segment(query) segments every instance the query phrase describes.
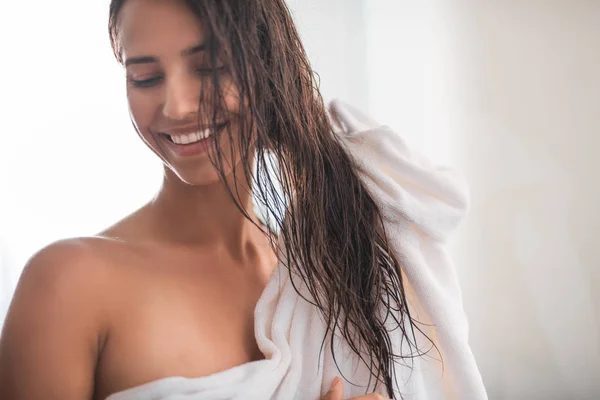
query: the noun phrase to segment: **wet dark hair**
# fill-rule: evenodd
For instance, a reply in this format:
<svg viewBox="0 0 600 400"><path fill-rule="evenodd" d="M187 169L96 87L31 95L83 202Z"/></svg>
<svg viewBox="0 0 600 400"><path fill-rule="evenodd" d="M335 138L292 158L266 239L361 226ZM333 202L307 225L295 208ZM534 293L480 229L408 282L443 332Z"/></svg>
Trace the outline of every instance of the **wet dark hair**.
<svg viewBox="0 0 600 400"><path fill-rule="evenodd" d="M204 25L209 63L215 69L205 79L200 96L200 118L209 118L215 125L226 112L221 85L225 72L237 88L242 100L237 118L240 122L240 133L235 135L236 144L244 160L254 160L256 170L252 171L252 162L242 163L244 178L251 183L256 201L267 210L266 222L279 233L265 231L276 251L282 251L287 267L302 279L313 298L309 300L322 312L330 333L340 334L372 372L375 382L368 381L368 392L380 383L385 385L389 397L394 398L394 365L424 354L417 349L415 331L421 331L408 309L398 255L393 254L387 240L380 211L358 176L352 161L334 132L308 60L285 0L182 0ZM111 0L109 34L115 55L122 64L118 17L125 0ZM219 146L219 135L215 135L215 146L211 159L225 183L223 150ZM242 213L250 218L242 204L238 188L227 185L230 195ZM401 329L402 343L393 345L388 332L394 329ZM408 346L404 354L394 354L394 346ZM223 64L227 70L215 68ZM277 168L273 170L273 159Z"/></svg>

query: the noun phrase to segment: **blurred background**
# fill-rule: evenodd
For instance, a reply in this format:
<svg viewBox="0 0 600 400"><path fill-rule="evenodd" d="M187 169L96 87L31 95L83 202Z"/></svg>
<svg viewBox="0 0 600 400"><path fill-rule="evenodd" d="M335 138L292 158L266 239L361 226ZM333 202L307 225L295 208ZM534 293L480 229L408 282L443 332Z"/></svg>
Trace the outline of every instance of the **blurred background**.
<svg viewBox="0 0 600 400"><path fill-rule="evenodd" d="M465 307L470 320L470 341L491 399L600 399L600 177L600 0L572 0L470 1L458 0L288 0L315 70L320 76L325 99L340 98L363 109L405 135L414 146L437 162L457 166L466 176L472 188L472 209L451 247L463 289ZM0 325L24 263L39 248L60 238L93 234L146 202L158 190L162 166L138 139L128 118L123 71L112 57L107 32L108 1L63 0L59 2L34 0L0 5L1 76L0 213Z"/></svg>

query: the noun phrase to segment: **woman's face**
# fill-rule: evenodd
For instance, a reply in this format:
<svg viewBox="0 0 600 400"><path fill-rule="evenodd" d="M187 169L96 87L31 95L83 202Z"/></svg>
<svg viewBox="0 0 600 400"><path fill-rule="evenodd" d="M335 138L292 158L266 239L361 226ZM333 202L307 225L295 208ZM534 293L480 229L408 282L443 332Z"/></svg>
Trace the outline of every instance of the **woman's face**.
<svg viewBox="0 0 600 400"><path fill-rule="evenodd" d="M220 84L226 109L217 116L217 126L212 126L212 105L199 107L200 94L204 84L207 91L211 93L212 72L207 52L203 50L205 35L200 22L195 15L188 10L182 1L166 0L127 0L119 14L121 41L127 77L127 95L132 119L142 139L162 160L166 166L184 182L193 185L205 185L218 181L219 177L209 158L208 150L212 145L211 138L219 133L219 144L223 154L225 173L229 173L240 158L238 150L231 154L232 144L227 129L234 135L239 131L239 122L235 118L239 109L239 96L230 76L218 61L216 66L220 75ZM203 110L210 115L198 115ZM198 130L198 118L202 121Z"/></svg>

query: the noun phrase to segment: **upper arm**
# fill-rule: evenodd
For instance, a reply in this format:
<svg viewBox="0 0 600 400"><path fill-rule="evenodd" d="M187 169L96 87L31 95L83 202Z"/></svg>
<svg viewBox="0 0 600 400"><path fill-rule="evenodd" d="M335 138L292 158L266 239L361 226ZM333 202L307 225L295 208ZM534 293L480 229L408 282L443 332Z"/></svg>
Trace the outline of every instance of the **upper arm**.
<svg viewBox="0 0 600 400"><path fill-rule="evenodd" d="M92 258L82 243L77 241L66 241L53 244L40 251L29 260L21 276L6 318L0 341L0 398L17 400L24 399L32 400L43 399L79 400L93 398L95 368L102 324L99 299L98 269L94 267Z"/></svg>

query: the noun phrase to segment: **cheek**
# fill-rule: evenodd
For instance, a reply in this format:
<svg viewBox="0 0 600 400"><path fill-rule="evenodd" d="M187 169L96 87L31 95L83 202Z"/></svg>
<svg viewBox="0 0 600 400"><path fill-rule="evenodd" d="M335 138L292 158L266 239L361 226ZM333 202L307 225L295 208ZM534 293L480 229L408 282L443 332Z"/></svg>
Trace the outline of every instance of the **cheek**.
<svg viewBox="0 0 600 400"><path fill-rule="evenodd" d="M232 114L238 114L240 109L240 100L239 91L236 87L231 80L226 80L228 81L222 83L223 87L223 95L227 111Z"/></svg>
<svg viewBox="0 0 600 400"><path fill-rule="evenodd" d="M157 105L157 103L153 97L153 96L146 94L142 95L133 91L127 91L127 99L131 115L138 129L143 136L149 136L148 128L151 124Z"/></svg>
<svg viewBox="0 0 600 400"><path fill-rule="evenodd" d="M159 101L155 96L150 95L147 93L142 94L135 91L128 91L127 96L130 113L138 135L148 148L160 158L166 162L165 150L157 140L150 132L150 127L156 114L156 108L158 107Z"/></svg>

